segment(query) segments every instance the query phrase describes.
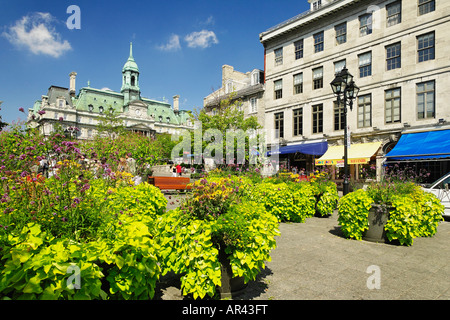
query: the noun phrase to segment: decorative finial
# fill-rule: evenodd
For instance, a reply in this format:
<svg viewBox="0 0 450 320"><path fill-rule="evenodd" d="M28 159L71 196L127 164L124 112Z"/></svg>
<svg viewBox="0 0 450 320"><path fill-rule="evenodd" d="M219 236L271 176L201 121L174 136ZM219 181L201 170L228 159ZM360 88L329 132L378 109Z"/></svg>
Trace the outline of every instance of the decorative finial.
<svg viewBox="0 0 450 320"><path fill-rule="evenodd" d="M130 42L130 58L133 58L132 49L132 42Z"/></svg>

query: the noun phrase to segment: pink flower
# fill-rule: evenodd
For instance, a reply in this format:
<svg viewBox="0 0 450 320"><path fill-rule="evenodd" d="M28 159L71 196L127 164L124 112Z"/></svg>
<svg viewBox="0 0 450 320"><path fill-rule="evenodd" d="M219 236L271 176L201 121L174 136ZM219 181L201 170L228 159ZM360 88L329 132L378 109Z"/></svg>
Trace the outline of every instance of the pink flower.
<svg viewBox="0 0 450 320"><path fill-rule="evenodd" d="M21 112L25 112L24 109L25 108L20 107L19 110Z"/></svg>

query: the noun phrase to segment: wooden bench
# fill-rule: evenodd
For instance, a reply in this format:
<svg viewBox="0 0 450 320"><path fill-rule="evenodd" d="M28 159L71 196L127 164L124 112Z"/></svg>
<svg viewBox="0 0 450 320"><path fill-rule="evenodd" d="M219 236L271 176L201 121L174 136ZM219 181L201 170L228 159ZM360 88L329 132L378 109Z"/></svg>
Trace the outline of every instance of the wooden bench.
<svg viewBox="0 0 450 320"><path fill-rule="evenodd" d="M190 184L190 178L184 177L149 177L148 182L148 183L153 185L157 187L161 190L183 190L192 189L190 188L192 187L187 185Z"/></svg>

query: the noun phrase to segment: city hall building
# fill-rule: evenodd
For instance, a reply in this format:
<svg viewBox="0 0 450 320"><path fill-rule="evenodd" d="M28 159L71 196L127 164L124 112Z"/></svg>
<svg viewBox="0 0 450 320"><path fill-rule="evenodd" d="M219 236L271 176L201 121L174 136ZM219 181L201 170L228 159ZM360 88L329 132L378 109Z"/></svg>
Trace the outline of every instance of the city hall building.
<svg viewBox="0 0 450 320"><path fill-rule="evenodd" d="M450 45L450 2L445 0L309 0L311 9L260 34L260 39L265 51L265 128L275 129L275 134L268 138L270 143L280 143L279 158L287 166L311 171L316 166L329 166L336 178L342 175L344 144L344 105L338 103L330 84L344 67L348 69L360 91L347 115L351 143L349 149L350 173L356 179L362 167L376 167L377 178L381 176L383 165L396 162L416 164L426 169L435 178L450 170L450 105L450 61L448 53Z"/></svg>
<svg viewBox="0 0 450 320"><path fill-rule="evenodd" d="M51 85L47 94L41 97L28 112L27 127L38 127L42 135L50 135L54 130L56 123L60 123L65 131L79 139L90 140L97 134L99 121L108 111L113 111L119 121L120 119L125 129L145 136L153 137L158 133L178 134L182 129L192 130L193 128L188 112L179 109L179 95L173 96L173 105L168 103L145 98L141 96L140 85L140 72L137 64L133 57L132 44L130 44L130 55L122 69L122 86L119 93L106 88L98 89L88 86L80 89L77 96L76 91L76 73L72 72L69 76L69 88Z"/></svg>

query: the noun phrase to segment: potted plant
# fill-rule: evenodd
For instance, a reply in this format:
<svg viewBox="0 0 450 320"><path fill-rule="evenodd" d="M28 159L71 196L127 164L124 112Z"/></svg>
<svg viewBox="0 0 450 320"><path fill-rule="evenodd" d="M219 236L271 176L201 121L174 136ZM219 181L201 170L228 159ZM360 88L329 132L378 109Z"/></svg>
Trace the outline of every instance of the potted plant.
<svg viewBox="0 0 450 320"><path fill-rule="evenodd" d="M338 221L345 236L349 238L379 242L391 242L395 241L402 245L412 245L415 237L430 237L436 233L438 224L442 219L443 207L435 196L425 192L418 186L411 182L387 182L369 185L366 190L360 189L341 198L339 205L339 214Z"/></svg>
<svg viewBox="0 0 450 320"><path fill-rule="evenodd" d="M203 298L207 295L213 298L218 291L221 297L229 297L234 290L241 289L243 284L255 278L264 266L264 262L270 260L270 252L276 245L275 236L279 234L277 219L266 211L262 205L247 199L244 180L237 178L219 178L217 179L202 179L192 184L192 192L190 196L180 207L168 212L162 216L157 224L158 234L157 238L163 275L170 271L181 275L181 288L184 295L192 294L194 298Z"/></svg>

